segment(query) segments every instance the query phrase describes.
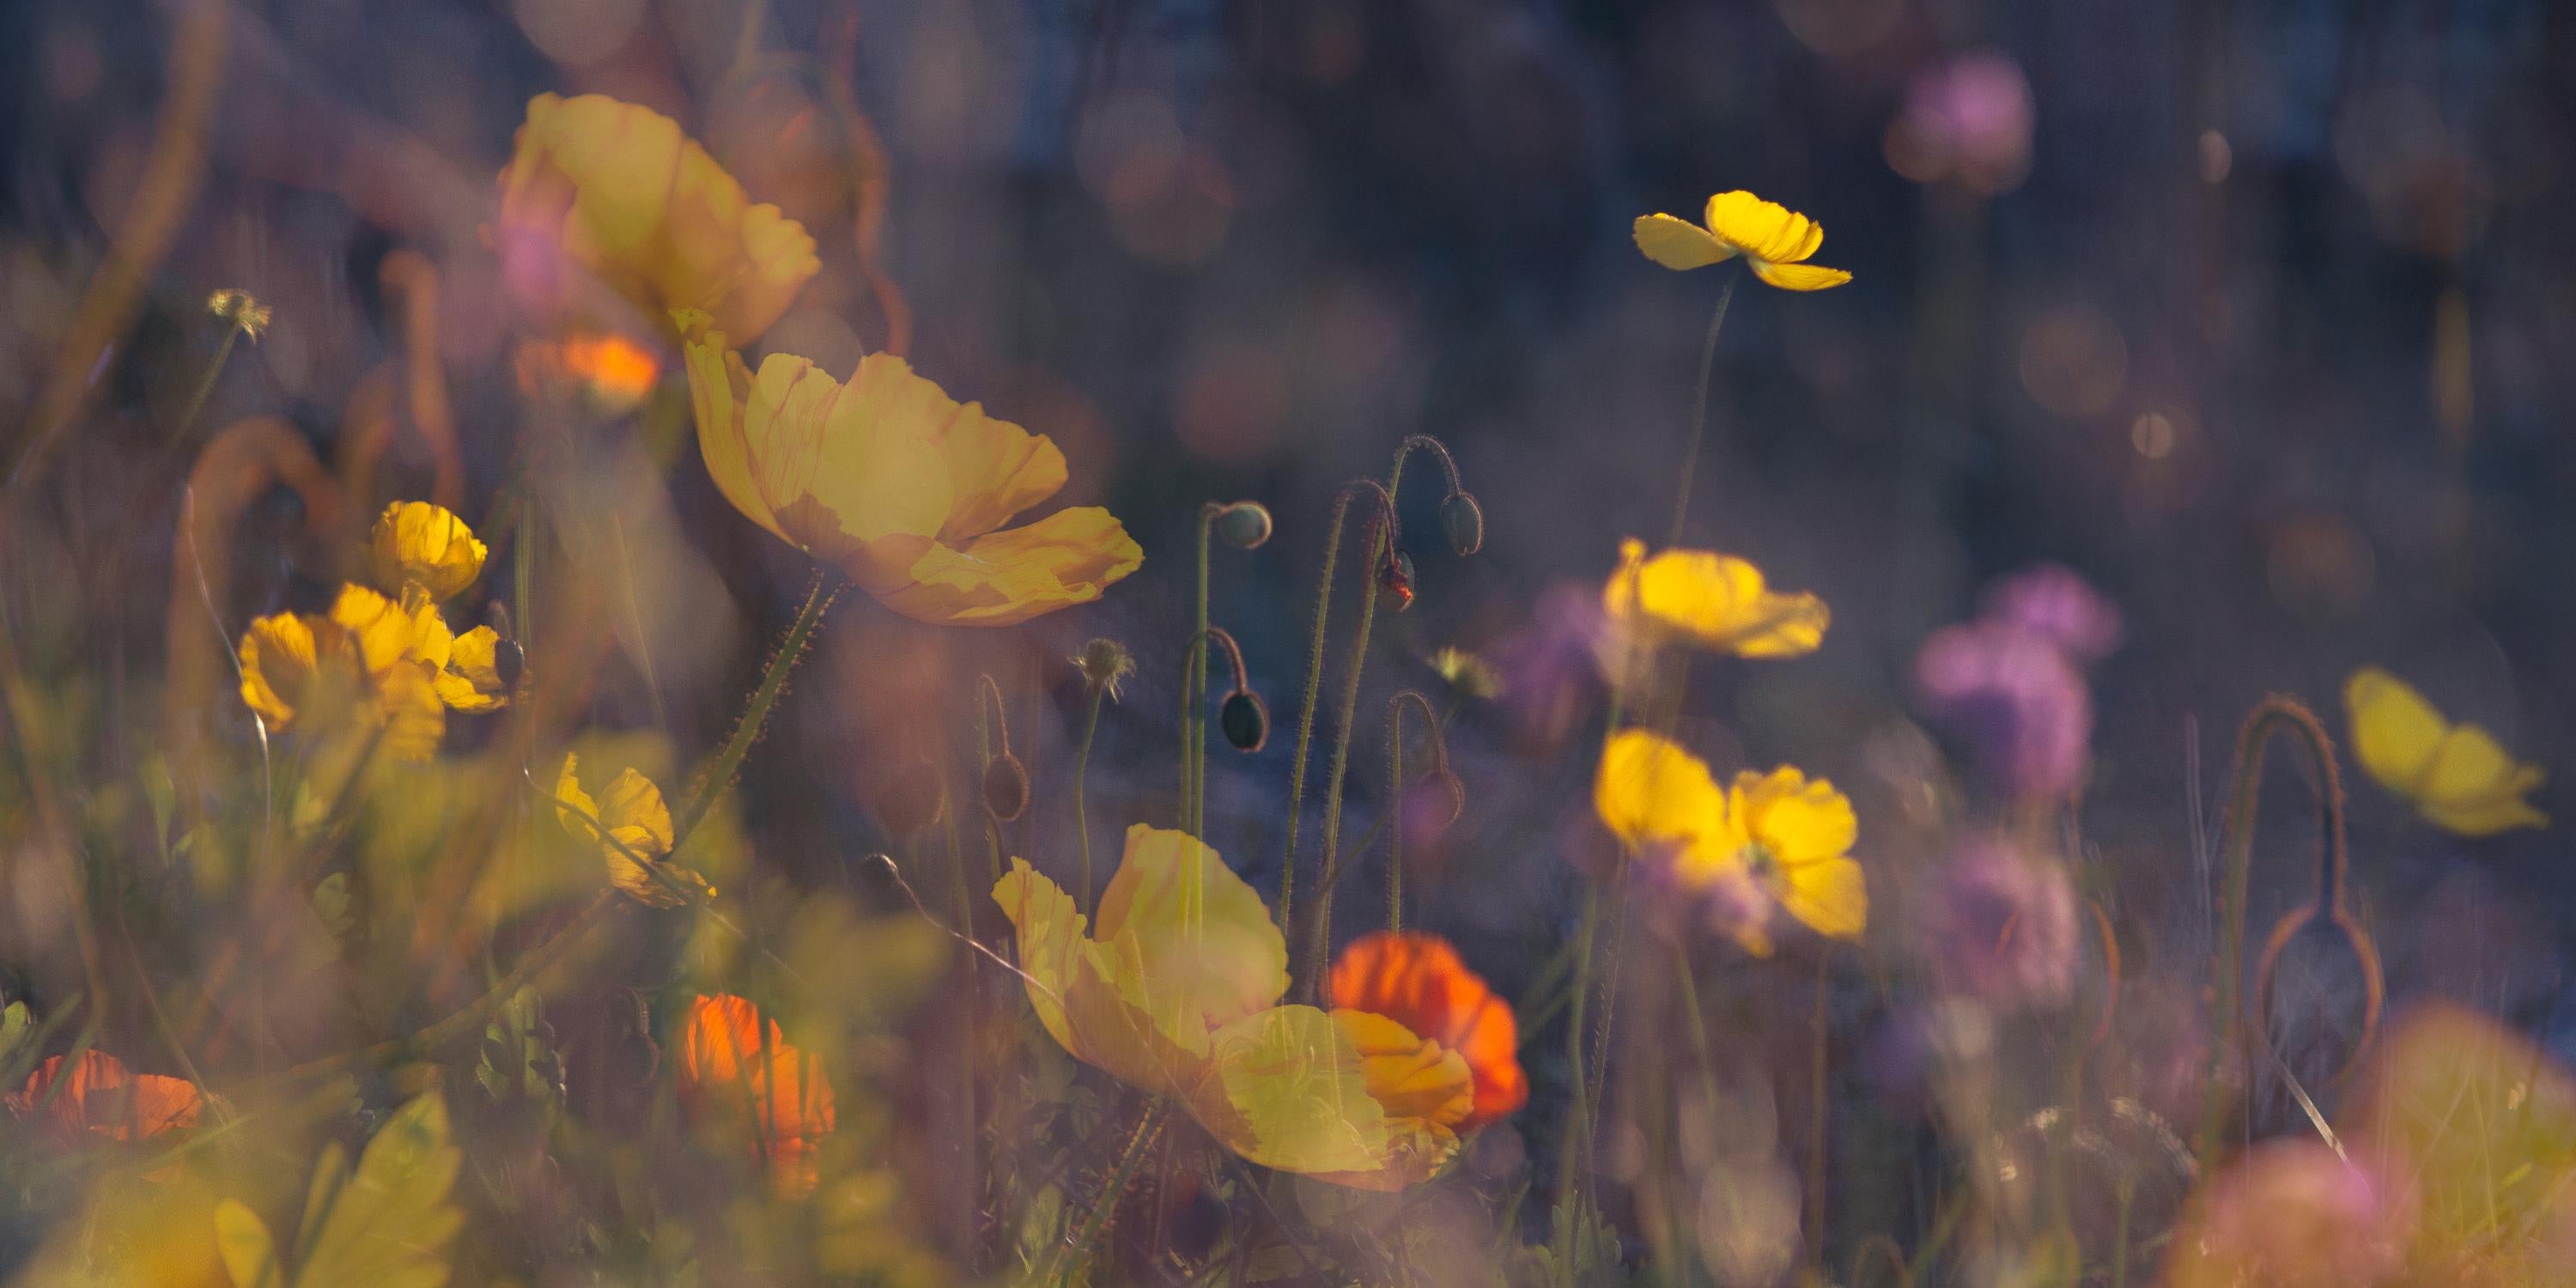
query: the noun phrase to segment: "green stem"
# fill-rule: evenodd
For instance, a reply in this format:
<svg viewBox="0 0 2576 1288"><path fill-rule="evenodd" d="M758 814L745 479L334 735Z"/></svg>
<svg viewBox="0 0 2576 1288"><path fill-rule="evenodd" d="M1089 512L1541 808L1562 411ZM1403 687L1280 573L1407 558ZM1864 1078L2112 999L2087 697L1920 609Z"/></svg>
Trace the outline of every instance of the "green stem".
<svg viewBox="0 0 2576 1288"><path fill-rule="evenodd" d="M1065 1288L1082 1281L1078 1273L1086 1256L1107 1225L1144 1155L1163 1125L1164 1102L1158 1098L1150 1103L1113 1172L1076 1235L1064 1248L1061 1268L1054 1277L1056 1283Z"/></svg>
<svg viewBox="0 0 2576 1288"><path fill-rule="evenodd" d="M671 851L675 856L730 783L762 730L778 696L840 589L840 579L829 570L818 570L802 608L788 629L735 728L733 734L677 818Z"/></svg>
<svg viewBox="0 0 2576 1288"><path fill-rule="evenodd" d="M1098 728L1106 687L1096 683L1090 686L1084 728L1078 752L1073 783L1073 801L1080 856L1080 884L1076 898L1077 908L1088 914L1093 888L1093 870L1090 839L1087 826L1086 785L1087 770Z"/></svg>
<svg viewBox="0 0 2576 1288"><path fill-rule="evenodd" d="M1387 930L1391 933L1400 932L1402 923L1403 821L1404 785L1402 766L1402 694L1397 705L1390 711L1388 729L1388 755L1389 769L1386 813L1381 816L1390 820L1387 898Z"/></svg>
<svg viewBox="0 0 2576 1288"><path fill-rule="evenodd" d="M2214 1163L2221 1148L2232 1095L2227 1078L2228 1056L2242 1030L2242 957L2256 817L2263 777L2263 750L2274 732L2287 732L2309 754L2318 772L2321 826L2331 855L2342 850L2342 807L2331 739L2313 713L2292 697L2269 695L2249 713L2237 740L2230 798L2222 830L2222 929L2217 949L2213 988L2219 1022L2213 1036L2208 1082L2196 1150L2204 1175Z"/></svg>
<svg viewBox="0 0 2576 1288"><path fill-rule="evenodd" d="M1302 800L1321 685L1333 584L1344 524L1352 497L1363 491L1376 491L1383 513L1393 516L1392 500L1375 481L1362 479L1345 485L1336 499L1327 528L1327 541L1319 577L1315 616L1297 740L1292 763L1281 886L1276 918L1284 933L1293 926L1295 882Z"/></svg>
<svg viewBox="0 0 2576 1288"><path fill-rule="evenodd" d="M1717 342L1741 273L1729 268L1705 337L1695 389L1691 427L1678 480L1674 511L1667 547L1677 547L1681 544L1688 507L1705 431L1714 358Z"/></svg>
<svg viewBox="0 0 2576 1288"><path fill-rule="evenodd" d="M229 327L212 360L171 436L171 443L184 441L208 401L243 330L237 323Z"/></svg>
<svg viewBox="0 0 2576 1288"><path fill-rule="evenodd" d="M1590 993L1590 964L1600 923L1600 895L1598 883L1588 882L1575 947L1575 979L1569 1002L1567 1025L1567 1054L1570 1083L1570 1107L1560 1152L1559 1202L1578 1195L1583 1171L1577 1164L1589 1151L1591 1137L1589 1075L1583 1040Z"/></svg>
<svg viewBox="0 0 2576 1288"><path fill-rule="evenodd" d="M1212 503L1202 503L1196 546L1196 613L1190 655L1186 729L1189 741L1186 749L1185 788L1189 794L1185 803L1186 831L1203 838L1206 759L1206 731L1205 690L1208 673L1210 574L1210 549L1213 524L1222 508Z"/></svg>

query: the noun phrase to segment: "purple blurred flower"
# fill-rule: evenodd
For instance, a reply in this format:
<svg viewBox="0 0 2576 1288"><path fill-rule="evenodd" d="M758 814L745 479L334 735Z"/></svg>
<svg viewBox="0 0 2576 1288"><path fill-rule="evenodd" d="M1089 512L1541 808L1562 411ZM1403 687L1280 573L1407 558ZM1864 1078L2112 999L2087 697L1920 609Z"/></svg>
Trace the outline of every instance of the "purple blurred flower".
<svg viewBox="0 0 2576 1288"><path fill-rule="evenodd" d="M1923 917L1918 947L1934 976L1950 989L2006 1008L2061 1004L2073 991L2080 946L2076 899L2070 882L2059 864L2031 856L2002 837L1977 836L1958 846L1939 875Z"/></svg>
<svg viewBox="0 0 2576 1288"><path fill-rule="evenodd" d="M2015 627L2050 640L2077 662L2088 664L2099 660L2118 646L2124 630L2121 613L2077 574L2060 564L2040 564L1993 584L1985 594L1982 619Z"/></svg>
<svg viewBox="0 0 2576 1288"><path fill-rule="evenodd" d="M2066 796L2084 774L2094 713L2088 689L2070 658L2051 638L2001 622L1983 621L1935 631L1916 657L1916 680L1929 712L1967 737L1979 767L2008 792L2023 798Z"/></svg>
<svg viewBox="0 0 2576 1288"><path fill-rule="evenodd" d="M2035 113L2028 81L2015 61L1998 51L1971 52L1920 73L1909 88L1906 104L1890 133L1889 160L1899 172L1921 183L1948 179L1973 192L1989 196L2015 188L2029 170Z"/></svg>

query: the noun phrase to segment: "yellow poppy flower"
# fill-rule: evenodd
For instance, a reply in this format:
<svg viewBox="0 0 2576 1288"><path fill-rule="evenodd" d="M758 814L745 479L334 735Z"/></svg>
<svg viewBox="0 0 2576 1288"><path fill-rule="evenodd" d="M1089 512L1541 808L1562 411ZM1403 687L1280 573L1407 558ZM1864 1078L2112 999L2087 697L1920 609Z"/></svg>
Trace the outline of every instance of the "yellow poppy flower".
<svg viewBox="0 0 2576 1288"><path fill-rule="evenodd" d="M1807 217L1741 190L1712 195L1707 204L1704 227L1661 212L1641 217L1634 222L1633 236L1641 251L1658 264L1673 270L1688 270L1719 263L1735 255L1743 255L1757 277L1776 288L1797 291L1813 291L1839 286L1851 280L1850 272L1803 263L1819 249L1824 235L1821 226Z"/></svg>
<svg viewBox="0 0 2576 1288"><path fill-rule="evenodd" d="M674 308L704 309L727 332L749 341L778 320L819 267L814 241L803 226L770 204L751 204L739 183L671 119L644 107L595 94L566 99L550 93L532 98L509 165L502 172L497 248L514 285L542 293L558 292L562 260L585 268L657 321Z"/></svg>
<svg viewBox="0 0 2576 1288"><path fill-rule="evenodd" d="M679 313L704 462L720 490L744 515L787 542L835 566L893 611L931 624L1006 625L1093 599L1142 564L1142 552L1115 518L1099 507L1069 508L1011 530L1001 525L1060 490L1067 476L1062 454L1050 440L955 400L890 353L869 354L845 384L800 357L772 353L754 375L703 313Z"/></svg>
<svg viewBox="0 0 2576 1288"><path fill-rule="evenodd" d="M1219 1140L1249 1161L1361 1188L1398 1189L1431 1177L1457 1149L1456 1127L1475 1110L1474 1080L1465 1058L1379 1014L1278 1004L1289 984L1285 943L1257 895L1210 848L1185 833L1136 825L1092 927L1064 891L1018 858L992 893L1014 925L1030 1002L1043 1027L1072 1055L1148 1092L1175 1098Z"/></svg>
<svg viewBox="0 0 2576 1288"><path fill-rule="evenodd" d="M2441 827L2464 836L2486 836L2516 827L2545 827L2550 820L2524 798L2546 779L2540 767L2515 761L2487 730L2475 724L2453 725L2420 692L2381 668L2364 666L2349 677L2344 692L2349 727L2358 761L2382 786L2413 803L2423 817Z"/></svg>
<svg viewBox="0 0 2576 1288"><path fill-rule="evenodd" d="M255 619L239 645L242 701L276 731L317 724L325 729L382 730L379 752L396 761L423 761L434 755L444 735L446 709L484 711L503 704L494 656L498 637L486 627L459 638L452 636L426 590L414 582L397 601L359 584L344 585L328 614L278 614Z"/></svg>
<svg viewBox="0 0 2576 1288"><path fill-rule="evenodd" d="M1622 542L1619 567L1604 585L1602 604L1612 624L1650 644L1670 640L1750 658L1798 657L1816 651L1831 621L1828 606L1812 593L1781 594L1770 591L1759 568L1736 556L1686 549L1667 550L1647 559L1643 542L1632 538Z"/></svg>
<svg viewBox="0 0 2576 1288"><path fill-rule="evenodd" d="M397 595L408 585L422 586L432 601L444 602L465 590L478 578L489 550L461 518L434 503L394 502L380 516L371 532L371 570L378 587Z"/></svg>
<svg viewBox="0 0 2576 1288"><path fill-rule="evenodd" d="M1707 896L1724 915L1718 918L1750 953L1767 956L1773 949L1767 913L1775 905L1820 935L1857 939L1867 923L1865 874L1848 853L1856 838L1856 817L1848 800L1825 779L1808 780L1800 770L1785 765L1763 775L1746 770L1722 791L1702 760L1647 729L1626 729L1614 735L1606 746L1596 781L1596 810L1605 826L1684 892Z"/></svg>
<svg viewBox="0 0 2576 1288"><path fill-rule="evenodd" d="M680 907L695 897L710 897L716 892L695 871L663 862L674 846L674 822L658 787L631 766L624 769L597 800L584 791L577 776L577 755L567 754L555 790L557 798L575 809L558 808L559 823L575 837L599 840L611 881L617 889L649 907Z"/></svg>

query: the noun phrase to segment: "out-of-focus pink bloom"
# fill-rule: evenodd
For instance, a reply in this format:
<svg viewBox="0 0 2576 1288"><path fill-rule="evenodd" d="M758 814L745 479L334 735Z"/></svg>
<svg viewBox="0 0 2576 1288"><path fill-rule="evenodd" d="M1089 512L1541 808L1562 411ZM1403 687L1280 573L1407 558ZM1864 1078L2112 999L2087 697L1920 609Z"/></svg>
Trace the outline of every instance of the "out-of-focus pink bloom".
<svg viewBox="0 0 2576 1288"><path fill-rule="evenodd" d="M2421 1210L2413 1188L2356 1152L2349 1161L2321 1143L2300 1137L2260 1143L2210 1180L2195 1201L2173 1243L2163 1279L2166 1288L2213 1288L2258 1283L2273 1288L2367 1288L2398 1272Z"/></svg>
<svg viewBox="0 0 2576 1288"><path fill-rule="evenodd" d="M2052 641L2077 662L2089 664L2100 660L2118 646L2123 634L2123 619L2119 610L2074 572L2061 564L2041 564L1992 584L1984 596L1983 619L2013 626Z"/></svg>
<svg viewBox="0 0 2576 1288"><path fill-rule="evenodd" d="M1916 681L1930 713L1968 738L1978 767L2011 795L2026 798L2059 797L2072 792L2085 771L2094 714L2089 691L2070 658L2051 638L1990 619L1934 632L1917 655Z"/></svg>
<svg viewBox="0 0 2576 1288"><path fill-rule="evenodd" d="M2029 170L2034 128L2033 100L2027 80L2018 65L2004 53L1988 50L1969 53L1925 70L1912 83L1904 109L1889 131L1888 156L1893 168L1919 182L1951 181L1972 192L1990 196L2015 188Z"/></svg>
<svg viewBox="0 0 2576 1288"><path fill-rule="evenodd" d="M2074 891L2062 867L1997 836L1977 836L1958 846L1938 876L1920 928L1918 947L1934 977L1946 988L2006 1008L2055 1005L2072 993L2081 942Z"/></svg>
<svg viewBox="0 0 2576 1288"><path fill-rule="evenodd" d="M1527 626L1492 649L1491 656L1502 678L1501 706L1510 716L1514 742L1521 751L1552 755L1584 721L1602 692L1596 660L1609 630L1596 590L1561 583L1540 595Z"/></svg>

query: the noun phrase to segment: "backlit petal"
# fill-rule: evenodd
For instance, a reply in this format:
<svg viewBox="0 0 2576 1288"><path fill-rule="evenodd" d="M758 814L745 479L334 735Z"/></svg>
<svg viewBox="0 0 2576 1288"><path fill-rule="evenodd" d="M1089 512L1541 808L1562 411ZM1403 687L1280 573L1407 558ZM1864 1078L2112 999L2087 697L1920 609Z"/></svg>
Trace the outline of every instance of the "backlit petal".
<svg viewBox="0 0 2576 1288"><path fill-rule="evenodd" d="M1655 263L1674 270L1688 270L1721 262L1734 253L1703 228L1667 214L1656 213L1635 219L1632 236L1640 250Z"/></svg>
<svg viewBox="0 0 2576 1288"><path fill-rule="evenodd" d="M1804 292L1821 290L1839 286L1849 282L1853 276L1848 271L1800 263L1784 263L1756 260L1752 262L1753 272L1764 282L1779 289Z"/></svg>
<svg viewBox="0 0 2576 1288"><path fill-rule="evenodd" d="M1595 786L1596 810L1606 828L1632 846L1686 845L1723 827L1726 799L1704 762L1672 742L1648 730L1630 728L1615 734L1605 747Z"/></svg>
<svg viewBox="0 0 2576 1288"><path fill-rule="evenodd" d="M939 624L1002 626L1100 598L1106 587L1139 568L1144 555L1116 518L1097 506L1066 509L1032 523L979 537L962 548L941 544L924 548L894 585L869 587L891 609L917 620Z"/></svg>

